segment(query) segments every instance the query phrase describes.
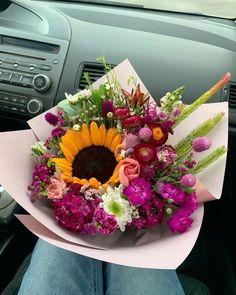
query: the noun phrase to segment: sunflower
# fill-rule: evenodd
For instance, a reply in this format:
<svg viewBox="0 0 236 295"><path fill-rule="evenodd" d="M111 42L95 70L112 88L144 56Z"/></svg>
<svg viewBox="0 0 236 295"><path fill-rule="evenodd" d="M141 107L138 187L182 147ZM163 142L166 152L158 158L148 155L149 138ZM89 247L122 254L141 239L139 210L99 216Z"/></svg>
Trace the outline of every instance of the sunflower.
<svg viewBox="0 0 236 295"><path fill-rule="evenodd" d="M68 129L64 136L61 137L61 141L59 144L64 156L63 158L52 158L52 160L61 171L61 177L64 181L69 182L78 183L85 186L87 184L97 189L101 184L104 188L109 184L114 184L119 181L118 172L120 164L121 156L116 154L115 152L122 139L116 128L112 128L106 129L104 123L99 126L93 121L89 126L84 123L82 126L80 131L76 131L72 129Z"/></svg>

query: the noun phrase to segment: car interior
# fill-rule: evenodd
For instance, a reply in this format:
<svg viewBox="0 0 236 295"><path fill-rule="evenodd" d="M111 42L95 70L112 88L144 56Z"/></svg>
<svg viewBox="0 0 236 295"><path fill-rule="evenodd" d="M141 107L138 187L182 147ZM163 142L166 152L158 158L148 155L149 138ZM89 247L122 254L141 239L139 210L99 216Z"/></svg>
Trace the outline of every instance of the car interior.
<svg viewBox="0 0 236 295"><path fill-rule="evenodd" d="M13 0L0 2L0 132L28 129L27 120L49 109L65 98L65 92L73 94L77 91L85 88L86 84L84 73L88 71L92 83L104 74L103 66L96 59L103 54L108 64L116 65L128 58L148 90L157 102L165 93L183 85L187 86L183 96L183 101L188 104L215 83L226 72L230 72L232 77L225 87L216 93L209 102L217 102L228 101L229 109L229 129L227 162L221 200L205 203L203 224L196 243L190 254L177 270L183 289L186 285L191 292L186 294L206 294L201 292L202 286L207 286L210 295L236 295L236 245L235 224L236 192L234 178L236 139L236 1L209 1L208 10L196 9L195 1L190 1L191 7L179 6L173 1L156 1L89 1L65 0L61 1ZM0 291L4 295L17 294L23 274L28 265L37 237L27 230L15 217L15 213L27 213L13 199L4 188L0 186Z"/></svg>

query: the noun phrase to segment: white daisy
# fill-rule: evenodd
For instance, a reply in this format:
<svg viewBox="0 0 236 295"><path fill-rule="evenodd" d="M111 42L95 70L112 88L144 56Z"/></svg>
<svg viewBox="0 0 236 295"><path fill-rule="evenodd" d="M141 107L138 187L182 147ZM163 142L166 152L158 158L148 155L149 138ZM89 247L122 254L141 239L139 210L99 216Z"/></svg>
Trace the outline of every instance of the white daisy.
<svg viewBox="0 0 236 295"><path fill-rule="evenodd" d="M102 201L100 205L102 207L103 207L105 212L109 214L114 215L118 225L121 231L125 231L125 225L130 222L132 221L132 209L129 202L121 196L121 190L122 190L121 186L113 188L109 186L108 187L106 191L102 196L103 203Z"/></svg>

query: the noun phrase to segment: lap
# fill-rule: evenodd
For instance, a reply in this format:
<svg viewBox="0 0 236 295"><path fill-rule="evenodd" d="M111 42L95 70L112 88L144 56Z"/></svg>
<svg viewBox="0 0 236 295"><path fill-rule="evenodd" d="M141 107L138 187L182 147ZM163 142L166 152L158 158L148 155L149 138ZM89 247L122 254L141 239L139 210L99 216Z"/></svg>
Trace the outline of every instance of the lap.
<svg viewBox="0 0 236 295"><path fill-rule="evenodd" d="M173 295L184 295L175 271L171 270L160 270L136 268L112 264L103 262L61 249L45 242L41 240L38 240L32 256L30 265L25 275L18 295L26 295L30 294L35 295L55 295L59 294L82 295L129 295L133 294L140 295L160 295L164 294Z"/></svg>

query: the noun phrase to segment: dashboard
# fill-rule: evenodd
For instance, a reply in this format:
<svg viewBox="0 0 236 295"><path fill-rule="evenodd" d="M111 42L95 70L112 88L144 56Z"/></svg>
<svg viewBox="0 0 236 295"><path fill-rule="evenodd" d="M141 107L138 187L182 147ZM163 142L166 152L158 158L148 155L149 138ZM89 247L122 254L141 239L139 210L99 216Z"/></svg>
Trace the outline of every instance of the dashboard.
<svg viewBox="0 0 236 295"><path fill-rule="evenodd" d="M211 101L221 101L228 100L230 105L230 122L233 127L236 123L236 25L234 21L223 19L132 8L115 7L103 5L47 1L17 0L10 0L0 13L0 131L27 128L26 120L50 108L64 98L64 92L73 93L85 87L83 72L89 72L92 82L104 74L103 67L95 60L98 56L105 55L107 62L116 65L128 57L149 91L157 100L170 90L182 85L188 86L183 97L186 103L190 102L221 77L223 73L228 71L232 73L232 81L220 92L215 95Z"/></svg>
<svg viewBox="0 0 236 295"><path fill-rule="evenodd" d="M128 7L80 3L65 1L8 0L0 2L0 132L28 128L27 120L49 109L65 98L65 92L73 94L87 85L82 73L88 72L92 83L104 74L103 67L96 59L103 54L109 64L116 65L128 58L152 96L158 101L165 93L183 85L187 86L183 98L184 102L189 103L218 81L225 72L231 72L232 78L225 87L211 98L210 102L229 101L229 148L223 193L221 200L205 206L206 213L204 219L203 229L198 244L193 253L197 258L189 267L188 274L207 281L216 294L236 294L235 283L232 277L236 269L234 261L236 240L232 234L235 224L236 190L233 177L235 173L236 157L234 151L236 147L236 24L234 20L188 14L175 13ZM216 263L224 266L226 276L222 276L222 269ZM210 281L207 277L207 266L211 269ZM202 253L198 254L200 242L202 245ZM198 269L199 273L193 272Z"/></svg>

